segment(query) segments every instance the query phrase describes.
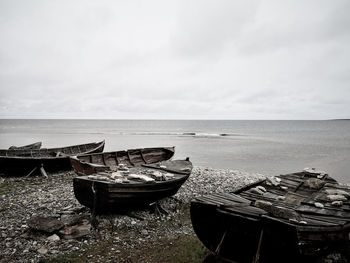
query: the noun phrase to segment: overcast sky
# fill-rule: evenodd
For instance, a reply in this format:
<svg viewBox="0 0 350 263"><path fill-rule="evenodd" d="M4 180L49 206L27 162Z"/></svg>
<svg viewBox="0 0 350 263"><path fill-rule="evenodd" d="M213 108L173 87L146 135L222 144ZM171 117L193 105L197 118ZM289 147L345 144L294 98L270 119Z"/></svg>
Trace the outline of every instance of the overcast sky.
<svg viewBox="0 0 350 263"><path fill-rule="evenodd" d="M0 118L84 118L143 119L147 118L174 119L321 119L350 117L350 1L323 0L257 1L253 0L235 1L231 0L117 1L73 1L0 0Z"/></svg>

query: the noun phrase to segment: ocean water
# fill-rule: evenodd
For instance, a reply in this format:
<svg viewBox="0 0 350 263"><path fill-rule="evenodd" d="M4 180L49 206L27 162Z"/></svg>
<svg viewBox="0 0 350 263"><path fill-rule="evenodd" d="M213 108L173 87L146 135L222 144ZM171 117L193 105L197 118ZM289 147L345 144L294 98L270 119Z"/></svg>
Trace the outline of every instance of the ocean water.
<svg viewBox="0 0 350 263"><path fill-rule="evenodd" d="M342 120L312 121L274 121L208 120L0 120L0 148L7 148L12 145L20 146L38 141L43 141L43 147L65 146L103 140L106 141L105 151L110 151L144 147L165 146L176 146L175 158L181 158L190 157L194 165L230 169L274 175L300 171L306 167L312 167L326 171L341 182L350 183L350 121Z"/></svg>

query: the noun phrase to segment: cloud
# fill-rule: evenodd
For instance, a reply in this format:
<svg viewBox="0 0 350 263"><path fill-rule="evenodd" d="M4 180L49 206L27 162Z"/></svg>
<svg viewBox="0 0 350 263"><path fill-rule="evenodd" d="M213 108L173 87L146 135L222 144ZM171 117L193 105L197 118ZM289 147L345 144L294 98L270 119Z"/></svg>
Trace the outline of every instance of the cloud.
<svg viewBox="0 0 350 263"><path fill-rule="evenodd" d="M125 2L104 0L100 1L15 1L0 1L0 118L129 118L272 119L345 118L350 109L349 83L350 56L349 1L344 1L247 1L129 1Z"/></svg>

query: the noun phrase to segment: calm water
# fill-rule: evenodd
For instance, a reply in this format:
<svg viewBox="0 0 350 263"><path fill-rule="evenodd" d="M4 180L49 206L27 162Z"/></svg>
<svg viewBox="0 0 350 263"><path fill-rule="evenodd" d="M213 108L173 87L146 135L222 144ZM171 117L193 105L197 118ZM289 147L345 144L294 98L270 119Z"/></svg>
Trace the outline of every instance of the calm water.
<svg viewBox="0 0 350 263"><path fill-rule="evenodd" d="M199 120L193 121L135 120L0 120L0 148L7 148L12 145L23 145L42 140L44 147L64 146L106 139L106 151L118 150L132 148L160 146L176 146L176 153L175 158L183 158L189 156L195 165L235 169L250 172L258 172L272 175L299 171L306 167L314 167L326 171L342 182L350 183L350 121L229 121Z"/></svg>

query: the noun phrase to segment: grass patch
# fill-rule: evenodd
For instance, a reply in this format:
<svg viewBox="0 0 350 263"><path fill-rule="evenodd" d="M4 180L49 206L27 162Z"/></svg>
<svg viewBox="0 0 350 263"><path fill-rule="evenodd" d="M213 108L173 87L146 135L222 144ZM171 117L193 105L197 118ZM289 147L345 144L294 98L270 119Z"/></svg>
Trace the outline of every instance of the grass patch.
<svg viewBox="0 0 350 263"><path fill-rule="evenodd" d="M72 252L57 256L45 259L41 259L38 263L72 263L95 262L117 262L137 263L141 262L156 263L201 263L208 251L195 236L182 236L175 239L162 239L155 242L146 242L142 244L136 245L134 249L127 249L117 246L113 247L113 243L108 241L102 241L96 244L87 246L82 250L78 252ZM114 252L119 249L119 253Z"/></svg>
<svg viewBox="0 0 350 263"><path fill-rule="evenodd" d="M156 263L160 262L167 263L189 263L187 262L196 263L201 263L208 251L195 236L183 236L175 240L169 240L153 248L148 248L145 258L148 262L152 262ZM138 262L136 257L132 257L132 262Z"/></svg>
<svg viewBox="0 0 350 263"><path fill-rule="evenodd" d="M81 258L77 252L71 252L71 253L63 255L58 256L53 258L46 259L42 259L37 263L61 263L68 262L66 263L81 262L87 262L86 259Z"/></svg>

